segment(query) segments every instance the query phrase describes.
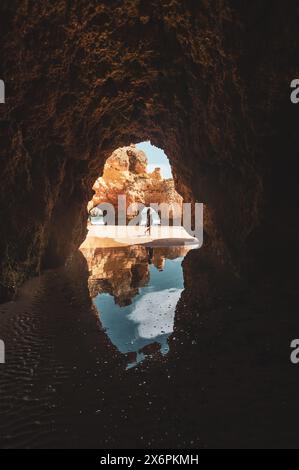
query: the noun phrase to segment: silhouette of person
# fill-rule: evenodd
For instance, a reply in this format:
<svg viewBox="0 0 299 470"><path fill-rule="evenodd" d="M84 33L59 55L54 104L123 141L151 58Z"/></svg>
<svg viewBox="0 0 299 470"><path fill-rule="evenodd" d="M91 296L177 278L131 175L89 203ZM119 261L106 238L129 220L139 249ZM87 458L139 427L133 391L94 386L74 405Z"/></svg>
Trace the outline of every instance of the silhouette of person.
<svg viewBox="0 0 299 470"><path fill-rule="evenodd" d="M150 207L147 211L147 215L146 228L145 234L149 233L150 236L152 222L151 211Z"/></svg>

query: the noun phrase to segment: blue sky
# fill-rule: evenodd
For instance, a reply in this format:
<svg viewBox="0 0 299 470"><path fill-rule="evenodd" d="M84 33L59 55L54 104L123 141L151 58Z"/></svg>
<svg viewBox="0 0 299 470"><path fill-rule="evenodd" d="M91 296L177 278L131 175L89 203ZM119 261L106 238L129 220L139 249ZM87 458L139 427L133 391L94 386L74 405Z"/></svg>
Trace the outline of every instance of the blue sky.
<svg viewBox="0 0 299 470"><path fill-rule="evenodd" d="M149 164L148 165L148 171L151 172L157 167L160 167L162 175L165 179L172 178L172 174L171 169L168 158L163 150L158 148L154 146L149 142L143 142L138 144L137 143L137 148L144 151L147 155Z"/></svg>

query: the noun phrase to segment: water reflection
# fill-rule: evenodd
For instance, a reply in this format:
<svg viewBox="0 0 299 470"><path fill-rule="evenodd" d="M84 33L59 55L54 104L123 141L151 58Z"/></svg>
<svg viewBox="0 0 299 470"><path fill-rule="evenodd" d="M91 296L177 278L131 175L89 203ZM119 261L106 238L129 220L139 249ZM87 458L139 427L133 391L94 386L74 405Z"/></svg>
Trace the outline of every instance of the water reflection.
<svg viewBox="0 0 299 470"><path fill-rule="evenodd" d="M94 304L98 311L102 325L111 341L121 353L126 355L128 359L128 368L134 367L146 357L154 357L166 355L169 351L168 339L174 328L175 313L176 307L184 287L182 261L191 247L148 248L144 246L132 246L128 247L100 248L93 250L83 250L90 270L89 287Z"/></svg>

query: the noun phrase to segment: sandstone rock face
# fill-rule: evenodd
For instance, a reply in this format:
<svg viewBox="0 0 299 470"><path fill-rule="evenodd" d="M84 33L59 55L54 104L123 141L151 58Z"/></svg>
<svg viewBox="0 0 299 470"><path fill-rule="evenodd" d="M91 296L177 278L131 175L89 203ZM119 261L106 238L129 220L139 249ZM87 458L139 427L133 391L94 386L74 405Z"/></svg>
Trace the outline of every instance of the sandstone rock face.
<svg viewBox="0 0 299 470"><path fill-rule="evenodd" d="M98 205L104 203L111 203L117 210L118 204L118 197L125 195L126 199L127 208L131 205L142 204L147 207L151 204L168 204L172 209L172 215L176 216L180 214L182 209L183 198L179 195L175 189L174 181L171 179L163 180L160 168L156 168L153 173L147 173L147 167L148 161L145 153L139 150L133 145L130 146L118 149L108 158L104 168L103 176L98 179L93 188L95 194L88 206L89 210Z"/></svg>
<svg viewBox="0 0 299 470"><path fill-rule="evenodd" d="M205 203L215 222L216 230L210 229L210 238L221 236L238 264L246 267L247 262L274 259L272 255L277 246L298 247L297 210L299 204L297 176L299 139L296 108L289 100L289 82L298 75L298 60L295 52L298 48L298 2L290 0L289 8L277 1L244 2L229 0L185 0L130 0L126 1L62 0L40 2L9 0L0 0L0 77L6 81L6 104L0 106L1 155L0 163L1 206L0 249L2 289L13 288L27 277L39 272L41 267L61 264L82 242L86 234L86 207L92 196L91 188L114 149L136 142L151 140L153 144L164 149L170 159L178 192L187 200L191 198ZM283 214L284 225L277 213Z"/></svg>

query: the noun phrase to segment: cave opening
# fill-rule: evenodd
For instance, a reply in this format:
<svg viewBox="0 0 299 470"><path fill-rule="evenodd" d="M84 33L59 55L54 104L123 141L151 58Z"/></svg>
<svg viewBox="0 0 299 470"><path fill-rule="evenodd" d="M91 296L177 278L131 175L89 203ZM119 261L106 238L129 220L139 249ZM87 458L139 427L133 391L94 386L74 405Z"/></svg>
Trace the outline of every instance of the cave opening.
<svg viewBox="0 0 299 470"><path fill-rule="evenodd" d="M182 219L183 213L184 199L177 191L170 164L165 152L148 141L138 143L116 149L106 161L102 175L96 181L93 187L94 194L87 207L88 215L88 234L80 249L87 261L89 272L89 291L103 328L113 346L126 357L127 369L135 367L146 359L161 360L169 353L169 339L174 330L176 307L184 290L183 260L190 251L199 247L198 240L185 230Z"/></svg>
<svg viewBox="0 0 299 470"><path fill-rule="evenodd" d="M87 206L88 216L88 234L83 246L93 241L98 246L113 246L119 242L123 244L133 244L177 245L195 244L199 241L186 230L184 225L185 201L177 190L168 158L163 150L153 145L148 140L140 143L118 148L106 160L102 175L97 178L92 188L94 193Z"/></svg>

